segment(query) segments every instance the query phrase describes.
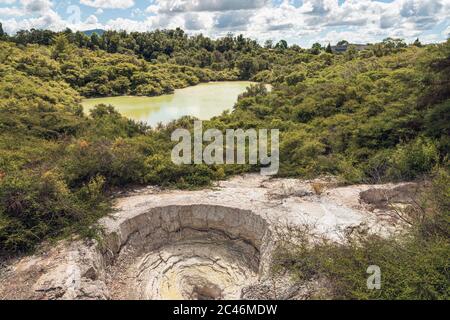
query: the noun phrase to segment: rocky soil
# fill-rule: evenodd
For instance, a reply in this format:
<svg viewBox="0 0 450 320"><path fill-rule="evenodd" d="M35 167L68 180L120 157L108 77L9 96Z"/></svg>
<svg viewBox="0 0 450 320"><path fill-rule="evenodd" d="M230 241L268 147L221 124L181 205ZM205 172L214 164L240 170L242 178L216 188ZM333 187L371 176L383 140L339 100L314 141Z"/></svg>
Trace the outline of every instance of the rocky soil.
<svg viewBox="0 0 450 320"><path fill-rule="evenodd" d="M34 255L11 261L0 267L0 299L275 299L307 299L316 285L293 283L289 276L274 279L270 273L271 257L280 235L291 227L308 226L320 234L339 242L343 234L359 228L382 234L389 234L399 229L399 223L390 207L391 203L405 203L420 188L415 184L364 185L340 187L331 179L308 181L293 179L273 179L257 175L244 175L217 184L214 188L197 191L164 190L148 187L117 198L114 212L99 222L104 229L103 241L83 240L63 241L55 245L47 245Z"/></svg>

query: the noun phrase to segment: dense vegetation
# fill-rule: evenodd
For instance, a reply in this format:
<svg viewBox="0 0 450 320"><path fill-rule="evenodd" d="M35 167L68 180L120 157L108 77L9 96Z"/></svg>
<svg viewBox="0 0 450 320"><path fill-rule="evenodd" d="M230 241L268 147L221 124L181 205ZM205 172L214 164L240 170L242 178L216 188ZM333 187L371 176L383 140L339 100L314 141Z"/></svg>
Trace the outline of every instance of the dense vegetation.
<svg viewBox="0 0 450 320"><path fill-rule="evenodd" d="M233 112L224 114L205 123L205 127L226 128L279 128L281 132L280 176L314 177L331 173L347 183L412 180L436 174L435 194L441 196L426 206L426 212L437 219L434 223L446 232L431 236L415 231L414 236L402 242L409 253L402 256L389 239L377 239L375 250L366 239L346 248L326 243L317 249L317 261L306 266L293 264L293 269L305 274L316 269L337 281L335 297L373 298L362 293L361 284L321 263L323 255L336 254L333 263L352 274L352 268L367 260L383 257L386 269L393 270L392 263L399 256L409 272L432 262L433 275L416 270L415 278L436 277L436 285L424 292L411 285L408 292L395 289L375 298L400 297L448 297L448 256L449 191L448 156L450 144L450 41L437 45L421 46L418 42L409 46L397 39L389 39L360 51L351 45L345 54L336 54L316 44L310 50L288 45L285 41L263 46L241 36L212 40L202 36L189 37L180 30L159 31L144 33L107 32L102 36L77 33L33 30L20 32L13 37L1 34L0 50L0 255L31 250L42 241L63 236L76 231L93 235L92 223L109 210L109 191L135 184L155 184L188 188L204 186L228 175L258 169L253 166L175 166L169 158L174 143L169 140L173 129L181 127L192 128L192 119L186 117L165 126L151 128L123 117L110 106L100 105L85 116L79 103L82 97L124 95L158 95L204 81L247 79L273 84L273 90L269 93L264 86L254 86L241 96ZM312 249L288 251L287 256L301 261ZM372 249L380 256L365 255Z"/></svg>
<svg viewBox="0 0 450 320"><path fill-rule="evenodd" d="M197 84L201 82L224 80L237 80L238 74L233 71L214 71L207 69L163 63L152 64L133 55L111 54L101 50L94 51L77 47L69 43L65 35L61 35L54 37L54 45L50 47L36 45L18 46L12 43L2 43L2 59L6 61L17 70L28 76L33 76L45 81L51 80L61 81L68 84L82 95L86 97L124 95L128 94L149 96L170 93L175 89Z"/></svg>
<svg viewBox="0 0 450 320"><path fill-rule="evenodd" d="M181 29L156 31L143 33L131 33L112 31L105 31L100 37L95 33L89 36L81 32L74 33L68 29L63 32L57 33L46 30L37 30L33 29L29 31L19 31L15 36L8 39L18 45L36 44L48 46L55 43L55 39L59 37L77 48L88 49L96 52L100 50L113 54L133 55L152 62L174 64L199 68L206 68L216 71L233 70L237 67L240 79L247 79L256 72L267 69L276 57L272 55L265 55L266 51L256 41L245 38L241 35L237 37L230 35L221 39L213 40L201 35L190 37ZM288 47L284 41L274 47L281 50Z"/></svg>

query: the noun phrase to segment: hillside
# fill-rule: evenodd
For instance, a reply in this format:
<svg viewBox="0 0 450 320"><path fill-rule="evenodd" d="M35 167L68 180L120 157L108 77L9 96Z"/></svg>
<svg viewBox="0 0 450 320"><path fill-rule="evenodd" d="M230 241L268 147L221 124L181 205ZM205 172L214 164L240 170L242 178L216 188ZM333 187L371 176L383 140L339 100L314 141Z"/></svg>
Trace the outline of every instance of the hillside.
<svg viewBox="0 0 450 320"><path fill-rule="evenodd" d="M100 105L88 115L83 114L80 104L81 97L128 95L158 95L205 81L246 79L273 84L273 90L269 93L264 85L253 86L242 95L233 110L204 123L207 128L280 128L280 177L311 178L332 175L342 184L373 183L426 180L436 189L423 205L426 215L411 224L417 232L408 248L415 254L401 257L411 267L427 264L411 258L421 254L419 242L434 249L429 268L436 262L437 281L430 294L441 298L448 297L448 278L438 270L449 253L448 246L450 116L450 42L420 47L389 39L360 51L348 50L343 54L329 54L322 47L317 51L282 44L267 48L241 36L212 40L205 37L189 37L178 29L144 34L108 32L90 37L76 33L23 32L0 42L0 255L9 256L31 251L46 240L59 239L75 232L92 238L98 235L95 222L111 210L110 195L112 191L138 185L154 185L187 189L209 186L213 181L233 175L256 171L258 167L247 165L174 165L169 155L174 145L169 139L173 130L180 127L192 129L192 119L186 118L155 128L124 118L110 106ZM284 267L300 272L309 272L314 266L288 265L292 259L290 250L283 257ZM325 246L322 250L335 250L343 265L349 267L346 248ZM325 275L339 277L328 266L315 261ZM396 252L389 251L386 256L395 258ZM391 243L381 242L383 251Z"/></svg>
<svg viewBox="0 0 450 320"><path fill-rule="evenodd" d="M90 37L95 33L100 36L102 36L106 31L102 29L94 29L90 30L86 30L82 32L87 36Z"/></svg>

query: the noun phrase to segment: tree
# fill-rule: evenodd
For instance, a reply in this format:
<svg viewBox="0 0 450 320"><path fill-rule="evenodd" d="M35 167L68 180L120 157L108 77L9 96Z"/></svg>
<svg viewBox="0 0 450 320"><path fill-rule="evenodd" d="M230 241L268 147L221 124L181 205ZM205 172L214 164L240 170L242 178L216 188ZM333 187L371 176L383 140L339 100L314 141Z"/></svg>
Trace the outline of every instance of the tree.
<svg viewBox="0 0 450 320"><path fill-rule="evenodd" d="M358 55L358 51L355 45L350 45L346 51L345 54L346 59L349 61L355 59Z"/></svg>
<svg viewBox="0 0 450 320"><path fill-rule="evenodd" d="M273 45L273 40L266 40L264 46L266 49L272 49Z"/></svg>
<svg viewBox="0 0 450 320"><path fill-rule="evenodd" d="M240 78L246 80L250 79L253 75L257 73L259 68L259 65L257 60L249 56L246 56L237 61L237 66L240 72Z"/></svg>
<svg viewBox="0 0 450 320"><path fill-rule="evenodd" d="M54 45L52 56L55 59L63 58L67 51L70 45L66 35L65 34L61 34L57 36L53 39Z"/></svg>
<svg viewBox="0 0 450 320"><path fill-rule="evenodd" d="M312 45L311 52L313 54L318 55L322 49L322 47L320 43L315 43Z"/></svg>
<svg viewBox="0 0 450 320"><path fill-rule="evenodd" d="M4 32L1 21L0 23L0 40L4 40L7 36L8 35Z"/></svg>
<svg viewBox="0 0 450 320"><path fill-rule="evenodd" d="M100 48L100 38L97 33L94 32L91 36L90 41L90 47L95 50L96 49Z"/></svg>
<svg viewBox="0 0 450 320"><path fill-rule="evenodd" d="M349 42L346 40L342 40L338 42L337 45L338 47L342 47L346 46L345 47L349 45Z"/></svg>
<svg viewBox="0 0 450 320"><path fill-rule="evenodd" d="M105 45L105 49L110 53L116 53L120 51L121 46L121 42L122 36L115 31L106 31L102 36ZM157 44L156 42L155 45Z"/></svg>
<svg viewBox="0 0 450 320"><path fill-rule="evenodd" d="M382 43L385 48L389 49L393 49L406 48L407 46L403 39L395 38L389 38L391 37L384 39Z"/></svg>
<svg viewBox="0 0 450 320"><path fill-rule="evenodd" d="M330 44L330 42L327 46L325 51L328 53L332 54L333 53L332 48Z"/></svg>
<svg viewBox="0 0 450 320"><path fill-rule="evenodd" d="M417 47L422 47L422 45L418 37L414 42L413 45Z"/></svg>
<svg viewBox="0 0 450 320"><path fill-rule="evenodd" d="M79 31L77 31L74 35L73 43L74 42L79 47L83 48L88 46L90 39L88 36L83 33Z"/></svg>
<svg viewBox="0 0 450 320"><path fill-rule="evenodd" d="M276 45L276 47L274 48L285 50L283 49L288 49L288 44L286 40L280 40Z"/></svg>
<svg viewBox="0 0 450 320"><path fill-rule="evenodd" d="M228 33L226 37L219 39L216 46L217 50L221 52L222 53L232 50L234 46L233 34L229 33Z"/></svg>

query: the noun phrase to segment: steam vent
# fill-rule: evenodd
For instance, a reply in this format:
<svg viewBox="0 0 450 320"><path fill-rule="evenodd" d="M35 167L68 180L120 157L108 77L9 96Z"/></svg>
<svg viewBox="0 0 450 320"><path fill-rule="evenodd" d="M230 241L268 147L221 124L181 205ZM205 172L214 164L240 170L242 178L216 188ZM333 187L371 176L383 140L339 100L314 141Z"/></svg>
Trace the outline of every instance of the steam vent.
<svg viewBox="0 0 450 320"><path fill-rule="evenodd" d="M271 271L272 257L280 235L290 226L310 225L319 233L337 241L342 233L349 229L364 226L380 232L388 232L386 224L375 211L367 209L368 204L360 201L360 194L372 190L374 186L337 187L330 182L324 192L319 193L313 182L290 179L273 179L257 175L246 175L222 182L212 189L196 191L161 190L151 187L120 196L116 201L115 212L100 221L104 236L98 241L88 240L63 241L32 256L19 259L10 264L0 276L0 295L5 298L52 299L262 299L270 298L289 299L307 298L308 288L294 285L288 274L274 281Z"/></svg>

